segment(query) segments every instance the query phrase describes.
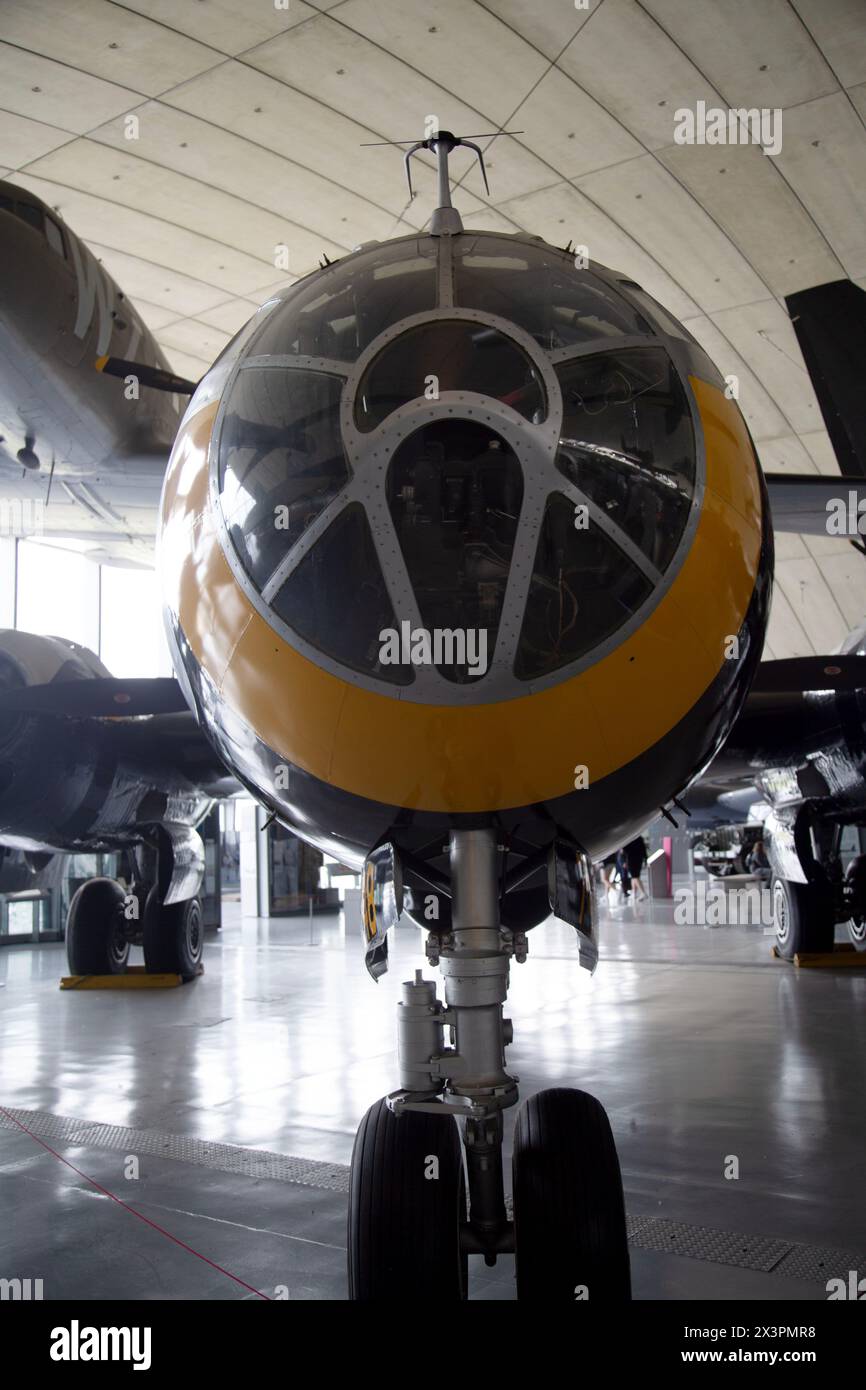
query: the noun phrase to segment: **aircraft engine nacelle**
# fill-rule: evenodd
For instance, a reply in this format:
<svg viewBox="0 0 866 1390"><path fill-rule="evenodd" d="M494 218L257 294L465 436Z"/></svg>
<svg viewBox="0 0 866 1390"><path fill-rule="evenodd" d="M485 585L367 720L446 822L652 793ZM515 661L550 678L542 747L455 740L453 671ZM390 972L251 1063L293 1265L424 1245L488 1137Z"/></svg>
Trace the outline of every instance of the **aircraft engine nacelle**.
<svg viewBox="0 0 866 1390"><path fill-rule="evenodd" d="M23 849L36 849L60 835L61 826L70 832L84 792L98 783L99 748L84 728L73 740L55 717L21 711L0 711L0 834L8 845L14 843ZM108 676L107 670L92 651L63 638L37 635L15 630L0 630L0 695L36 687Z"/></svg>
<svg viewBox="0 0 866 1390"><path fill-rule="evenodd" d="M606 852L641 828L708 763L729 730L761 654L771 588L772 544L762 475L744 422L719 373L689 333L633 281L527 236L466 232L451 236L417 235L366 248L304 279L266 303L206 375L190 405L173 451L162 499L161 546L167 627L186 695L230 767L297 833L354 864L387 835L408 849L428 848L447 829L491 824L530 848L565 833L590 854Z"/></svg>

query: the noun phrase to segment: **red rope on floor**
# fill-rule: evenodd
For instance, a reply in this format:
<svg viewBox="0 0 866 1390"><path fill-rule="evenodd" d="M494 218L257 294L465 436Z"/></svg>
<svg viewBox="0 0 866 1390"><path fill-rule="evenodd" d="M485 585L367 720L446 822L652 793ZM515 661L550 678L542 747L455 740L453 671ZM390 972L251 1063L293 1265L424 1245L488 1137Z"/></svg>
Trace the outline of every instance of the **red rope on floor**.
<svg viewBox="0 0 866 1390"><path fill-rule="evenodd" d="M48 1152L100 1192L118 1205L185 1250L260 1298L266 1301L272 1301L269 1296L254 1288L219 1264L205 1256L155 1222L145 1216L88 1175L80 1170L68 1159L56 1151L1 1105L0 1113L14 1124Z"/></svg>

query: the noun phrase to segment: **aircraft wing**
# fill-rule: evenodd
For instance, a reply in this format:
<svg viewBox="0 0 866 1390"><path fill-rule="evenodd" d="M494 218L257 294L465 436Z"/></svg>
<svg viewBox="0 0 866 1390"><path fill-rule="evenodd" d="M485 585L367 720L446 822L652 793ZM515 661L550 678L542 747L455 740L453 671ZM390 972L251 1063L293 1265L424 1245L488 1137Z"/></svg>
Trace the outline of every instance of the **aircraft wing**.
<svg viewBox="0 0 866 1390"><path fill-rule="evenodd" d="M80 680L52 681L43 685L28 685L0 693L0 719L21 714L67 722L71 740L79 736L83 720L101 729L115 757L131 767L141 767L143 781L154 767L167 767L178 777L178 783L192 785L211 797L230 796L241 789L237 780L229 775L187 704L175 676L125 678L108 676Z"/></svg>
<svg viewBox="0 0 866 1390"><path fill-rule="evenodd" d="M816 535L856 535L860 504L866 509L866 480L836 475L770 473L765 475L768 489L774 531ZM846 529L837 529L841 522L845 523Z"/></svg>
<svg viewBox="0 0 866 1390"><path fill-rule="evenodd" d="M168 451L151 458L119 459L112 465L87 478L68 476L58 467L51 482L43 472L24 471L19 464L3 458L0 446L0 482L3 486L0 501L0 529L5 535L53 537L73 542L76 549L94 562L126 568L152 569L155 561L156 522Z"/></svg>
<svg viewBox="0 0 866 1390"><path fill-rule="evenodd" d="M154 766L168 767L180 778L213 797L227 796L241 790L239 782L230 776L188 707L176 678L118 678L108 676L84 679L55 680L41 685L24 686L0 692L0 719L12 720L15 715L52 718L67 724L71 738L77 737L82 722L102 730L115 755L145 770Z"/></svg>
<svg viewBox="0 0 866 1390"><path fill-rule="evenodd" d="M185 702L174 678L130 680L80 676L0 689L0 739L3 745L0 785L0 843L26 850L68 850L119 846L140 841L149 826L196 826L212 802L239 792L242 785L228 773Z"/></svg>

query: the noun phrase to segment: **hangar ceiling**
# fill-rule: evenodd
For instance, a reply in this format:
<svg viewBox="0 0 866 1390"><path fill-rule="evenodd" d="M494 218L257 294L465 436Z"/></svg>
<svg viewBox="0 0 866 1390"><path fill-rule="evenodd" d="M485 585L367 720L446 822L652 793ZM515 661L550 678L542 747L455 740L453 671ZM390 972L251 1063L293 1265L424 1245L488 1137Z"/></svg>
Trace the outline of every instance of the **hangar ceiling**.
<svg viewBox="0 0 866 1390"><path fill-rule="evenodd" d="M690 328L723 372L739 376L740 402L767 470L836 473L838 467L782 300L786 294L847 275L866 289L866 6L858 0L592 0L584 11L568 0L301 0L259 0L4 0L0 14L0 160L4 175L40 194L90 244L154 330L176 370L196 378L272 289L363 242L422 228L433 206L433 166L417 161L417 198L409 203L399 153L362 142L421 136L427 114L458 134L515 128L523 133L487 140L490 198L467 154L451 160L466 226L536 233L556 244L585 243L591 257L637 279ZM776 592L767 653L778 657L830 651L865 614L866 561L846 540L779 536ZM755 146L677 145L673 138L676 109L707 105L783 108L783 147L774 158ZM290 275L275 270L275 247L287 245ZM130 113L138 117L138 139L127 139Z"/></svg>

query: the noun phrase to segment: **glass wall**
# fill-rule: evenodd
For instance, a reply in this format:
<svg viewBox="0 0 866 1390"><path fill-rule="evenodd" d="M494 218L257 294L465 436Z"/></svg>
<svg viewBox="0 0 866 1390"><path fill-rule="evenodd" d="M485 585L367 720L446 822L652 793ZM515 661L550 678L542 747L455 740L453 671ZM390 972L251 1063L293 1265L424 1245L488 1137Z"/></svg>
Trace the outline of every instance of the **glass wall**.
<svg viewBox="0 0 866 1390"><path fill-rule="evenodd" d="M0 538L0 625L38 634L63 637L81 644L98 654L112 675L131 678L171 675L172 669L162 622L158 580L154 570L97 565L82 552L82 543L73 541L21 540Z"/></svg>
<svg viewBox="0 0 866 1390"><path fill-rule="evenodd" d="M52 545L39 541L22 540L18 542L18 562L16 627L27 632L70 639L97 652L99 643L99 568L70 546Z"/></svg>
<svg viewBox="0 0 866 1390"><path fill-rule="evenodd" d="M112 675L127 678L171 675L172 669L162 623L158 581L155 571L101 566L101 635L99 656Z"/></svg>
<svg viewBox="0 0 866 1390"><path fill-rule="evenodd" d="M14 537L0 536L0 628L10 628L14 626L15 618L15 574L16 542Z"/></svg>

